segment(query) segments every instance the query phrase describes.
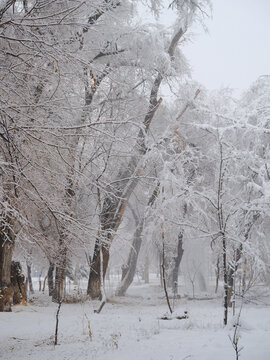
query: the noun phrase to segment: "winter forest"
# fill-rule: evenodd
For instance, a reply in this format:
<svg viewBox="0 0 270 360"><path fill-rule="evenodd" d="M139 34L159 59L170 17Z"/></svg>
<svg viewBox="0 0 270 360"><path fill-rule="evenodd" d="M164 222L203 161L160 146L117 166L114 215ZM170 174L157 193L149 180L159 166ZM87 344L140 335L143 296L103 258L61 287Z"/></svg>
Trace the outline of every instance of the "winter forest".
<svg viewBox="0 0 270 360"><path fill-rule="evenodd" d="M261 75L237 98L228 86L211 91L193 78L192 69L185 55L185 44L193 40L194 27L206 32L206 20L215 15L210 0L0 0L0 358L16 360L57 359L138 360L234 360L268 360L270 356L270 240L268 236L270 229L270 75ZM175 19L167 25L159 21L160 14L166 8Z"/></svg>

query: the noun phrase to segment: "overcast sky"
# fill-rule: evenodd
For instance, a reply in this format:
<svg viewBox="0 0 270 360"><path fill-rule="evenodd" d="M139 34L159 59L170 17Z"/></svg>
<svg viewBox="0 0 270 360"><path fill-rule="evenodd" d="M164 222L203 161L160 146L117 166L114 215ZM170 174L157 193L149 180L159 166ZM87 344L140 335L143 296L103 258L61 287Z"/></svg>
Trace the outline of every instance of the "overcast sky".
<svg viewBox="0 0 270 360"><path fill-rule="evenodd" d="M238 94L241 90L247 89L251 83L257 79L260 75L270 74L270 0L213 0L213 19L206 22L210 31L207 35L197 28L200 33L194 38L194 42L186 47L184 51L190 62L193 69L193 78L199 81L207 87L211 89L223 86L228 86L236 89Z"/></svg>
<svg viewBox="0 0 270 360"><path fill-rule="evenodd" d="M191 65L192 69L193 78L199 81L209 89L215 89L223 86L227 86L235 89L235 95L239 95L241 91L246 89L261 75L270 74L270 0L212 0L213 8L212 19L205 21L209 30L206 34L202 28L198 26L192 30L196 34L191 44L185 46L183 50ZM172 10L167 10L160 19L164 23L170 25L175 18ZM148 17L143 10L140 15L145 19Z"/></svg>

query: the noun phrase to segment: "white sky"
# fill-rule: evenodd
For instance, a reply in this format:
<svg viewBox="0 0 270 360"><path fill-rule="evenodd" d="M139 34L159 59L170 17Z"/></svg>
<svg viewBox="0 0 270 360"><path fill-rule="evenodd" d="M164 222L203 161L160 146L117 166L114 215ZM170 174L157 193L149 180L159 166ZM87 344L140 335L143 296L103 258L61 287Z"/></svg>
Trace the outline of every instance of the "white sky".
<svg viewBox="0 0 270 360"><path fill-rule="evenodd" d="M193 78L203 84L209 89L215 89L223 86L227 86L235 89L235 95L248 88L252 82L256 80L260 75L270 74L270 0L212 0L213 8L213 18L206 21L209 33L205 33L201 26L193 29L193 31L196 35L191 43L185 46L183 50L191 65L192 69ZM167 25L171 24L174 19L173 12L169 10L162 15L160 20ZM144 13L144 18L149 17Z"/></svg>
<svg viewBox="0 0 270 360"><path fill-rule="evenodd" d="M193 78L197 80L210 89L228 86L240 91L248 88L252 82L256 80L260 75L270 74L270 0L213 0L213 19L207 22L209 34L205 34L201 30L194 40L193 44L188 45L184 51L190 62L193 69Z"/></svg>

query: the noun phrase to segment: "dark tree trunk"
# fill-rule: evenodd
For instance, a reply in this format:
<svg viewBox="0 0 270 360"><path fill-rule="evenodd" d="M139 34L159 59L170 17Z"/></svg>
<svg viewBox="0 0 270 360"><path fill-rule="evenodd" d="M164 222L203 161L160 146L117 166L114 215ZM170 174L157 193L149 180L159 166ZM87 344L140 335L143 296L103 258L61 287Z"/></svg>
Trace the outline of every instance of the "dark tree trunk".
<svg viewBox="0 0 270 360"><path fill-rule="evenodd" d="M220 274L220 258L218 257L217 261L215 274L216 276L216 282L215 289L215 293L217 293L218 289Z"/></svg>
<svg viewBox="0 0 270 360"><path fill-rule="evenodd" d="M29 289L30 293L33 294L34 294L33 283L32 284L31 268L31 264L27 264L27 282Z"/></svg>
<svg viewBox="0 0 270 360"><path fill-rule="evenodd" d="M0 312L10 312L13 299L13 287L11 283L11 267L13 250L14 238L13 234L8 234L12 231L5 229L0 229Z"/></svg>
<svg viewBox="0 0 270 360"><path fill-rule="evenodd" d="M230 268L228 271L228 295L227 297L228 307L232 307L233 290L234 288L234 275L235 271L234 270Z"/></svg>
<svg viewBox="0 0 270 360"><path fill-rule="evenodd" d="M26 305L27 303L27 291L24 280L24 276L22 272L22 268L19 262L16 262L12 261L11 270L11 281L13 288L14 293L13 294L13 305L20 304Z"/></svg>
<svg viewBox="0 0 270 360"><path fill-rule="evenodd" d="M227 247L225 235L222 236L223 254L223 269L224 287L224 325L227 325L228 317L228 283L227 264Z"/></svg>
<svg viewBox="0 0 270 360"><path fill-rule="evenodd" d="M65 280L66 264L66 254L67 250L64 245L65 244L60 243L60 252L58 262L56 265L55 272L55 287L53 293L53 301L59 303L63 300L64 296L64 284Z"/></svg>
<svg viewBox="0 0 270 360"><path fill-rule="evenodd" d="M87 294L91 296L92 299L97 299L101 300L102 298L101 288L100 269L101 261L99 251L100 253L100 247L98 243L99 242L96 242L92 261L91 262L90 273L88 283ZM105 281L105 276L107 268L109 261L109 248L104 245L102 245L101 250L102 250L103 258L103 281Z"/></svg>
<svg viewBox="0 0 270 360"><path fill-rule="evenodd" d="M162 267L162 252L159 252L159 269L160 285L162 289L163 287L163 282Z"/></svg>
<svg viewBox="0 0 270 360"><path fill-rule="evenodd" d="M174 296L178 295L178 277L180 264L184 253L183 244L183 240L184 230L180 229L178 234L177 249L176 255L173 259L173 268L171 273L169 277L169 283L172 288ZM187 205L185 202L183 205L183 217L184 219L187 213ZM195 99L197 95L197 91L195 97Z"/></svg>
<svg viewBox="0 0 270 360"><path fill-rule="evenodd" d="M48 282L49 296L53 296L54 290L54 284L53 275L55 266L54 264L50 262L50 263L47 276Z"/></svg>
<svg viewBox="0 0 270 360"><path fill-rule="evenodd" d="M65 266L58 265L60 266L56 266L55 273L55 286L53 294L53 301L58 303L63 300L64 296L64 289L65 271Z"/></svg>
<svg viewBox="0 0 270 360"><path fill-rule="evenodd" d="M178 280L179 268L183 255L184 251L183 246L183 233L181 230L178 235L177 254L177 255L174 259L174 265L172 273L172 284L174 296L178 294Z"/></svg>
<svg viewBox="0 0 270 360"><path fill-rule="evenodd" d="M173 311L171 306L167 290L166 279L166 274L165 257L165 240L164 232L162 232L162 265L161 263L162 271L163 289L164 289L165 295L170 312L172 314Z"/></svg>

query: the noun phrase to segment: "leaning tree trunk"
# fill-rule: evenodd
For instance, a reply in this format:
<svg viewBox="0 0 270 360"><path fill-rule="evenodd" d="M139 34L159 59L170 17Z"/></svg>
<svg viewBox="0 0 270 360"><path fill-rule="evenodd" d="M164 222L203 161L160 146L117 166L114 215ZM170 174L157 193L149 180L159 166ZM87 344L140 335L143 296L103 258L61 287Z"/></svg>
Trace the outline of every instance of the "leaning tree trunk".
<svg viewBox="0 0 270 360"><path fill-rule="evenodd" d="M11 283L11 268L12 258L14 243L14 235L11 230L6 228L0 229L0 312L10 312L13 299L13 287Z"/></svg>
<svg viewBox="0 0 270 360"><path fill-rule="evenodd" d="M135 275L138 257L140 251L142 240L142 234L144 226L144 217L139 221L133 209L132 211L136 224L136 229L134 235L133 240L128 259L126 263L122 268L122 276L121 283L119 287L116 292L116 296L124 296L128 288L131 284L133 280ZM157 198L159 186L160 184L158 183L155 188L148 202L147 207L152 206ZM149 278L148 281L149 283Z"/></svg>
<svg viewBox="0 0 270 360"><path fill-rule="evenodd" d="M46 275L43 281L42 291L44 294L45 291L46 283L48 276L49 275Z"/></svg>
<svg viewBox="0 0 270 360"><path fill-rule="evenodd" d="M162 73L159 73L154 82L151 90L148 110L143 122L144 128L140 130L137 136L137 142L134 150L134 154L125 168L120 170L117 177L117 187L112 195L111 186L109 189L108 194L105 198L100 216L100 224L102 236L106 239L105 244L101 245L104 250L102 250L104 262L103 263L103 275L105 280L106 271L109 261L109 250L115 234L121 222L129 199L139 180L139 176L142 171L140 164L140 161L146 152L145 138L155 114L162 100L163 99L158 99L158 92L164 76ZM90 271L87 293L93 298L101 298L100 279L100 254L97 250L99 247L99 238L97 238ZM171 61L173 61L176 47L179 41L185 32L181 27L177 33L173 36L168 51Z"/></svg>
<svg viewBox="0 0 270 360"><path fill-rule="evenodd" d="M123 270L122 275L122 280L119 288L117 289L116 294L118 296L124 296L128 288L132 282L135 274L138 256L141 247L142 239L142 233L143 229L144 219L141 219L141 220L138 225L134 234L131 250L130 251L128 260Z"/></svg>

